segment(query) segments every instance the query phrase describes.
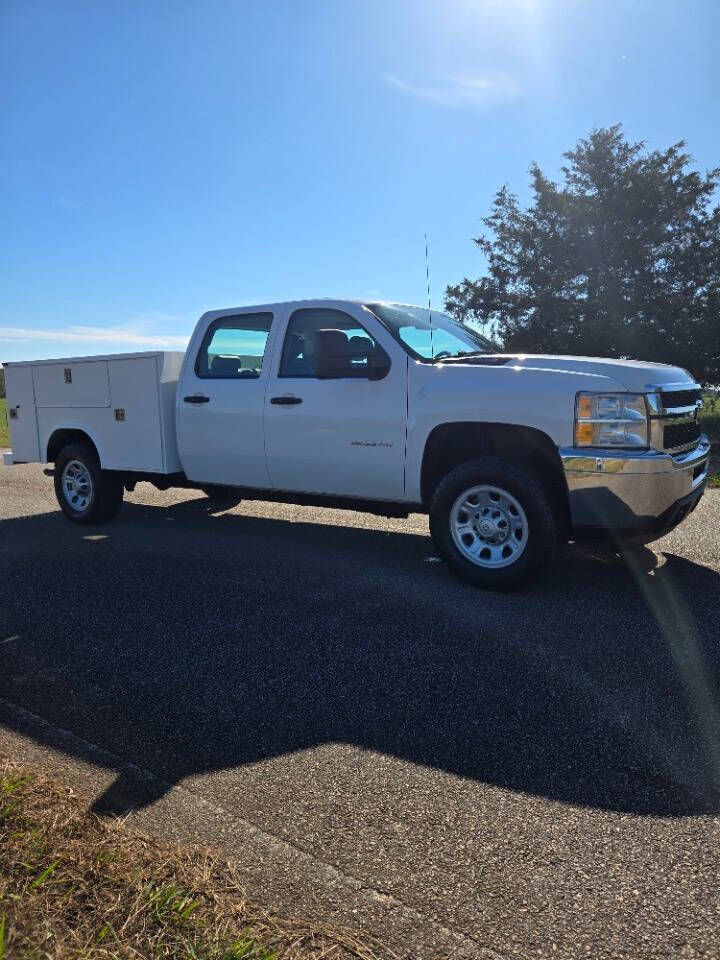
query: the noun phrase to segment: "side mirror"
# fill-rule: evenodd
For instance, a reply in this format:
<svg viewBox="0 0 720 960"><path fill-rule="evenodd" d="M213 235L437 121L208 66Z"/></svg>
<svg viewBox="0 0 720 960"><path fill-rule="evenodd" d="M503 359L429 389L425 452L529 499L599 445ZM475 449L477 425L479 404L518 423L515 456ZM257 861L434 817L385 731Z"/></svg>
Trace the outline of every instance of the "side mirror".
<svg viewBox="0 0 720 960"><path fill-rule="evenodd" d="M389 355L379 347L368 356L368 380L375 381L383 379L389 372L391 368L391 361Z"/></svg>
<svg viewBox="0 0 720 960"><path fill-rule="evenodd" d="M389 357L381 347L372 348L367 355L367 366L359 365L353 366L353 345L344 331L335 329L321 329L315 334L314 351L314 365L316 377L320 379L349 378L366 378L371 381L384 379L391 367L391 362ZM372 341L366 337L367 346L372 346Z"/></svg>
<svg viewBox="0 0 720 960"><path fill-rule="evenodd" d="M348 337L344 331L332 329L321 329L315 334L314 356L315 375L320 379L340 378L351 375L351 358Z"/></svg>

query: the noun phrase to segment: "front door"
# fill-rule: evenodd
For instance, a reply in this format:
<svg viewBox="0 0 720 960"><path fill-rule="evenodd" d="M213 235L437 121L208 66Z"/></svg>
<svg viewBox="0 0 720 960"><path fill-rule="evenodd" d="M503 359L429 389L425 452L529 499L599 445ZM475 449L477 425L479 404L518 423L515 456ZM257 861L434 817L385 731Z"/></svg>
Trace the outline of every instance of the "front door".
<svg viewBox="0 0 720 960"><path fill-rule="evenodd" d="M297 309L289 318L282 350L268 385L265 420L267 464L274 489L384 500L402 500L404 495L404 471L406 427L407 356L389 337L373 327L373 319L358 307L341 310L324 307ZM318 379L314 363L314 339L319 330L339 331L349 360L345 374L329 379ZM385 351L391 358L391 368L381 380L368 379L368 357L375 351Z"/></svg>
<svg viewBox="0 0 720 960"><path fill-rule="evenodd" d="M214 319L207 327L194 357L189 354L177 398L177 432L183 467L188 478L193 482L268 488L270 484L265 457L263 427L264 400L268 377L264 358L274 315L268 311L240 313Z"/></svg>

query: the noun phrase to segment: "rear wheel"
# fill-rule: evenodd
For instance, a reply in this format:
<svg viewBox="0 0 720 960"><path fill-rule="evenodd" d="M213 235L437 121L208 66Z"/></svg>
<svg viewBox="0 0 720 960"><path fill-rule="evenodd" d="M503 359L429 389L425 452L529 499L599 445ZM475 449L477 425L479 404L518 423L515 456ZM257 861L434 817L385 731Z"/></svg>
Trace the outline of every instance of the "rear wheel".
<svg viewBox="0 0 720 960"><path fill-rule="evenodd" d="M124 493L122 480L119 475L101 468L95 451L88 445L80 443L67 446L60 451L55 460L54 484L57 500L65 516L78 524L92 524L105 522L113 518L121 507Z"/></svg>
<svg viewBox="0 0 720 960"><path fill-rule="evenodd" d="M555 519L549 500L537 475L524 465L494 457L484 457L462 464L449 473L436 488L430 507L430 530L437 549L447 564L460 576L472 583L489 589L504 590L514 586L531 576L552 554L557 538Z"/></svg>

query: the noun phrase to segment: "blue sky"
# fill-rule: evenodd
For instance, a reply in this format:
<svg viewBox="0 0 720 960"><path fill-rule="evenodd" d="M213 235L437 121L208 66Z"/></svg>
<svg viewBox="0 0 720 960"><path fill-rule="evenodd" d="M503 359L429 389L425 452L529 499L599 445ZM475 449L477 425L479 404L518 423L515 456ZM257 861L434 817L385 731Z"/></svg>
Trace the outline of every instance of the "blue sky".
<svg viewBox="0 0 720 960"><path fill-rule="evenodd" d="M68 0L1 0L0 25L0 360L183 346L199 314L209 308L311 296L342 295L425 302L424 237L429 232L433 306L440 305L446 284L482 272L482 262L472 242L496 190L504 182L525 196L531 160L554 174L564 151L595 126L623 122L629 136L659 148L684 137L700 168L720 165L720 0L575 0L186 0L103 3Z"/></svg>

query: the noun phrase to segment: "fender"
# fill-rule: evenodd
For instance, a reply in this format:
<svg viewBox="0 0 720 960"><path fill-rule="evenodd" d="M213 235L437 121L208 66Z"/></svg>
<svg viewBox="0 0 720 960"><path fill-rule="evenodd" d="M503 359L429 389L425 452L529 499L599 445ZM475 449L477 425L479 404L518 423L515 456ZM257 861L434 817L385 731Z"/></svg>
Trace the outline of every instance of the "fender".
<svg viewBox="0 0 720 960"><path fill-rule="evenodd" d="M54 460L53 442L59 434L64 434L65 432L82 434L92 442L97 452L101 467L106 468L106 455L102 445L98 440L96 431L88 427L87 423L80 423L76 421L64 421L59 424L53 424L52 431L46 436L41 436L40 448L44 455L46 462Z"/></svg>
<svg viewBox="0 0 720 960"><path fill-rule="evenodd" d="M555 448L572 443L575 395L581 389L610 390L624 390L623 385L602 374L520 367L516 365L498 366L448 366L410 363L408 371L408 418L406 472L406 499L415 501L422 500L422 468L427 442L436 428L450 424L492 424L498 428L531 429L547 438Z"/></svg>

